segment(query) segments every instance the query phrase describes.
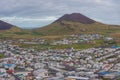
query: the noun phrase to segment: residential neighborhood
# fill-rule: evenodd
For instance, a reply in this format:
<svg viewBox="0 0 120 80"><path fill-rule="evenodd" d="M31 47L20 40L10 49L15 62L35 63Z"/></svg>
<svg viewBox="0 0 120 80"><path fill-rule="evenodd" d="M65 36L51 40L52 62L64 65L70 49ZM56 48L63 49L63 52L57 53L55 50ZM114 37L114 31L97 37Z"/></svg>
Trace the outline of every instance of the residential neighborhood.
<svg viewBox="0 0 120 80"><path fill-rule="evenodd" d="M39 50L23 48L17 45L11 44L14 42L11 40L4 40L0 42L0 55L4 56L0 58L0 80L102 80L106 79L111 80L116 80L120 78L120 47L116 46L108 47L104 47L90 48L82 50L77 50L73 48L69 49L55 49ZM95 39L99 39L101 37L96 37L100 35L95 35L97 36L93 38ZM89 36L85 37L90 39L88 40L91 40ZM87 35L83 35L85 36L81 38L83 38Z"/></svg>
<svg viewBox="0 0 120 80"><path fill-rule="evenodd" d="M0 3L0 80L120 80L120 0L1 0Z"/></svg>
<svg viewBox="0 0 120 80"><path fill-rule="evenodd" d="M102 39L104 36L97 34L81 34L77 35L69 35L69 37L68 38L64 38L61 40L57 41L53 41L52 45L56 45L65 44L80 44L89 43L91 41L95 40Z"/></svg>

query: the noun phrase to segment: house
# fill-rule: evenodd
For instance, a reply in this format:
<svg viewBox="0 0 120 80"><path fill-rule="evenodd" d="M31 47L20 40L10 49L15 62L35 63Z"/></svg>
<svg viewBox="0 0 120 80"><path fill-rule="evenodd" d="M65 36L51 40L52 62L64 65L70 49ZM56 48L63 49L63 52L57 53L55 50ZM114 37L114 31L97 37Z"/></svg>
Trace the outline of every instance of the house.
<svg viewBox="0 0 120 80"><path fill-rule="evenodd" d="M35 70L33 73L34 77L39 78L37 77L44 78L48 77L48 71L45 69L37 69L39 70Z"/></svg>
<svg viewBox="0 0 120 80"><path fill-rule="evenodd" d="M110 37L106 37L105 39L104 37L104 41L112 41L114 39Z"/></svg>
<svg viewBox="0 0 120 80"><path fill-rule="evenodd" d="M64 80L89 80L89 78L85 77L79 77L73 76L69 76Z"/></svg>

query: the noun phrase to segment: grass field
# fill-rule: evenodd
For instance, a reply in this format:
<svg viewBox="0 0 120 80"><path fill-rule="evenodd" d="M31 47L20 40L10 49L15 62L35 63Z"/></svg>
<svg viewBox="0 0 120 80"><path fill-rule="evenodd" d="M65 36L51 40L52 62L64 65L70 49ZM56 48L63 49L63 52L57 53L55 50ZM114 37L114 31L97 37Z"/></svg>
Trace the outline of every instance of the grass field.
<svg viewBox="0 0 120 80"><path fill-rule="evenodd" d="M43 44L16 44L19 45L20 47L27 48L33 48L38 50L43 49L68 49L72 48L77 49L85 49L95 47L104 46L105 45L103 40L102 39L100 40L95 40L90 42L90 43L79 44L75 44L61 45L57 45Z"/></svg>
<svg viewBox="0 0 120 80"><path fill-rule="evenodd" d="M0 54L0 58L4 58L4 54Z"/></svg>

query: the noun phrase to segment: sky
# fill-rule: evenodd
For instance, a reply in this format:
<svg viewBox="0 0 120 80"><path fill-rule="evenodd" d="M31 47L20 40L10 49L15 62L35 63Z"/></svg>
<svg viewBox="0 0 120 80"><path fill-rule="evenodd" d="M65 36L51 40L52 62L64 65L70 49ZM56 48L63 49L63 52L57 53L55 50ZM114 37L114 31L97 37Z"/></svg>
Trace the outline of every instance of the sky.
<svg viewBox="0 0 120 80"><path fill-rule="evenodd" d="M47 25L51 23L60 17L65 14L78 13L80 13L88 17L101 22L108 24L120 25L120 0L1 0L0 3L0 20L2 20L10 23L14 25L18 26L22 28L32 28L41 27Z"/></svg>

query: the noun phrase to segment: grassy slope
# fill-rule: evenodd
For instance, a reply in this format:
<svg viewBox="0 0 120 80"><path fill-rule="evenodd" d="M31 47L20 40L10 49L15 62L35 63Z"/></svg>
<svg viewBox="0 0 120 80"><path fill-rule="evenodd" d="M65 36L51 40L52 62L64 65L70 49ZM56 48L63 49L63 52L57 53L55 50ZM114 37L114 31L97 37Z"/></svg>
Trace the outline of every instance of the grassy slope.
<svg viewBox="0 0 120 80"><path fill-rule="evenodd" d="M54 23L49 25L35 30L34 32L37 32L38 34L47 35L61 35L76 34L81 34L94 33L98 33L106 35L109 35L114 33L118 33L120 31L120 27L116 26L109 25L98 23L97 22L93 24L83 24L75 22L70 22L64 21L61 23L65 25L61 25L60 23Z"/></svg>
<svg viewBox="0 0 120 80"><path fill-rule="evenodd" d="M120 27L117 26L107 25L99 23L89 24L85 24L69 22L64 21L63 24L65 24L61 26L60 23L55 23L45 27L38 29L30 31L31 30L23 30L17 27L13 27L9 30L6 30L0 31L0 37L21 38L31 38L38 37L36 38L40 37L49 39L53 40L54 39L59 39L65 37L67 37L68 34L80 34L95 33L99 33L105 35L111 35L115 34L120 33ZM64 45L58 45L54 46L50 45L46 44L48 45L32 45L22 44L19 46L26 47L35 47L37 49L45 49L49 48L54 49L61 49L70 48L72 47L76 49L84 49L89 48L95 46L93 47L102 46L104 44L103 41L99 40L97 40L95 44L87 43L89 44L83 44L79 45L81 44Z"/></svg>
<svg viewBox="0 0 120 80"><path fill-rule="evenodd" d="M11 29L7 30L0 30L0 38L6 37L9 38L33 38L35 36L33 35L32 34L30 30L26 30L16 27L12 27Z"/></svg>
<svg viewBox="0 0 120 80"><path fill-rule="evenodd" d="M0 31L0 37L5 37L20 38L34 38L38 37L36 38L40 37L50 39L56 39L65 37L65 35L74 34L82 34L95 33L99 33L104 35L108 35L106 36L110 35L117 36L115 35L119 36L120 32L120 27L116 26L108 25L96 22L97 23L91 24L83 24L76 22L71 22L63 21L61 26L61 23L54 23L44 27L32 30L23 30L17 27L13 27L9 30L4 30Z"/></svg>

